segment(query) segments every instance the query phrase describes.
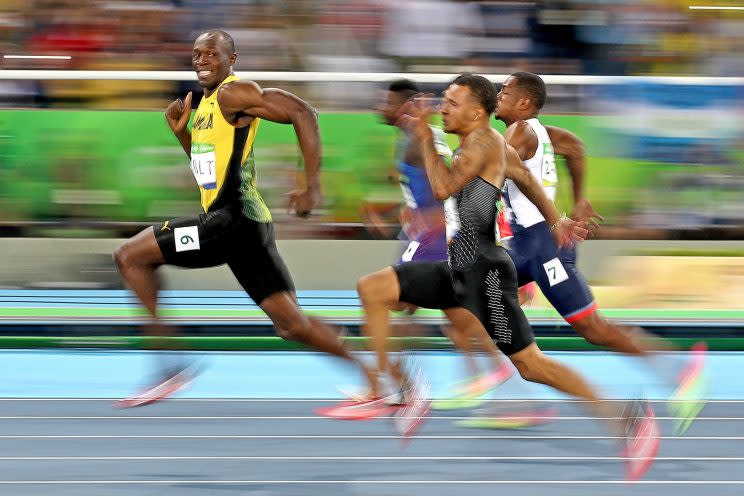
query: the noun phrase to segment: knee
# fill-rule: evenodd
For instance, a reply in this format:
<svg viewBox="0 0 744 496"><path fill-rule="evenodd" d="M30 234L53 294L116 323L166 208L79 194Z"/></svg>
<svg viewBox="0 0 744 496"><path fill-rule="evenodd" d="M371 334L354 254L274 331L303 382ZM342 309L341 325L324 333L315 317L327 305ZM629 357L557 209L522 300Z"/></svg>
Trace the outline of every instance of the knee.
<svg viewBox="0 0 744 496"><path fill-rule="evenodd" d="M518 362L514 364L518 371L521 377L525 380L529 382L541 382L540 380L541 376L537 367L533 364L525 362Z"/></svg>
<svg viewBox="0 0 744 496"><path fill-rule="evenodd" d="M513 360L513 363L517 369L521 377L525 380L529 382L539 383L543 384L548 382L546 367L542 366L544 365L542 360L538 358L527 360Z"/></svg>
<svg viewBox="0 0 744 496"><path fill-rule="evenodd" d="M146 231L130 239L117 248L113 254L113 259L117 267L122 274L134 268L150 268L155 269L164 263L161 252L155 240L151 238L151 234Z"/></svg>
<svg viewBox="0 0 744 496"><path fill-rule="evenodd" d="M293 340L293 336L289 331L282 327L275 326L276 335L284 340L288 341Z"/></svg>
<svg viewBox="0 0 744 496"><path fill-rule="evenodd" d="M374 299L375 293L373 289L375 282L376 274L362 276L357 282L357 291L360 299L362 303L367 303Z"/></svg>
<svg viewBox="0 0 744 496"><path fill-rule="evenodd" d="M398 303L391 293L393 288L397 288L397 283L393 278L396 276L392 270L386 270L367 275L360 278L357 283L357 290L360 299L363 305L385 302L390 303L391 307Z"/></svg>
<svg viewBox="0 0 744 496"><path fill-rule="evenodd" d="M113 254L113 259L116 265L120 272L125 271L127 267L131 264L130 252L128 248L128 244L124 243L115 250Z"/></svg>

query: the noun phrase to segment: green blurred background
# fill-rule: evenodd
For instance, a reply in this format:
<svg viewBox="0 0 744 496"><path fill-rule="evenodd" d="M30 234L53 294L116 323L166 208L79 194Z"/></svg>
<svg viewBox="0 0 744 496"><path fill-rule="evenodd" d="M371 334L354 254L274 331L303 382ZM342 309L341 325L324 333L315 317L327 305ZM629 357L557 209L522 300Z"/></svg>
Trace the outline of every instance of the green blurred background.
<svg viewBox="0 0 744 496"><path fill-rule="evenodd" d="M198 210L198 193L183 153L167 127L161 112L125 111L0 110L0 153L3 163L0 173L0 221L104 219L110 221L146 221L192 214ZM381 124L373 113L320 113L320 125L324 150L323 181L325 198L323 219L333 222L359 222L359 205L364 201L399 201L399 189L387 176L394 163L394 152L397 130ZM543 121L572 130L590 144L589 196L611 225L633 206L634 195L628 194L644 184L644 169L637 162L601 156L602 134L592 124L592 116L548 116ZM295 186L301 162L292 127L263 122L255 146L259 177L259 187L274 212L281 213L284 206L284 194ZM560 189L561 208L570 208L570 187ZM450 136L452 146L456 147L456 136ZM561 168L563 180L567 180L565 168Z"/></svg>

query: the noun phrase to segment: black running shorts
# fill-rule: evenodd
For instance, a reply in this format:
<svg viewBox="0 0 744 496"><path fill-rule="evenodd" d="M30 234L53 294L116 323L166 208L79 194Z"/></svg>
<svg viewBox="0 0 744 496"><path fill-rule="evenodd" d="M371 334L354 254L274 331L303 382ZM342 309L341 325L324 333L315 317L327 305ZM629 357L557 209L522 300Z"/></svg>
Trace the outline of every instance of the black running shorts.
<svg viewBox="0 0 744 496"><path fill-rule="evenodd" d="M495 247L487 257L481 256L467 270L453 270L446 261L438 262L410 262L393 267L398 277L400 288L400 301L422 307L442 310L455 307L462 307L468 310L478 318L503 352L507 355L511 355L522 350L534 342L534 335L527 319L518 302L516 269L506 251L500 247Z"/></svg>
<svg viewBox="0 0 744 496"><path fill-rule="evenodd" d="M259 305L267 296L281 292L294 292L295 288L286 266L278 252L275 241L273 223L258 223L244 216L238 208L225 208L202 214L197 217L170 220L153 227L158 245L167 264L188 268L203 268L227 264L239 283L253 300Z"/></svg>

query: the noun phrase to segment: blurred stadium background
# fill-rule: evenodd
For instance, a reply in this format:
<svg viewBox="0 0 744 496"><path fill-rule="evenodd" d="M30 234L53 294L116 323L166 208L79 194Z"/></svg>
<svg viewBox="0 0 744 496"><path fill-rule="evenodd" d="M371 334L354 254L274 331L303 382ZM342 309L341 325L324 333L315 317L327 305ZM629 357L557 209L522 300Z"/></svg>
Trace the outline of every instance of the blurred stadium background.
<svg viewBox="0 0 744 496"><path fill-rule="evenodd" d="M744 11L690 10L688 2L633 0L580 1L316 0L211 0L121 1L5 0L0 5L0 240L0 286L8 288L121 288L109 255L120 239L155 221L198 212L197 192L181 151L162 119L167 102L197 88L190 73L190 55L194 37L203 30L220 26L234 36L239 54L235 70L265 86L278 86L298 94L319 109L324 149L324 204L309 221L287 216L284 194L295 186L301 167L292 128L265 123L255 145L260 189L274 213L282 249L301 289L353 289L356 276L392 262L398 247L392 228L390 240L375 240L363 226L359 208L366 203L399 203L399 189L388 178L394 155L395 131L381 124L372 110L390 73L405 73L429 91L442 91L447 75L470 71L499 77L521 69L546 75L549 95L543 121L571 129L586 141L588 153L588 197L607 219L599 238L582 246L582 266L606 308L738 309L744 286L744 216L743 49ZM168 271L169 287L176 289L237 289L228 273L217 270L200 274ZM570 210L568 179L564 170L559 206ZM106 71L160 71L114 80ZM83 79L70 73L37 71L98 71Z"/></svg>
<svg viewBox="0 0 744 496"><path fill-rule="evenodd" d="M0 0L0 351L3 375L0 387L0 486L24 485L0 494L49 495L136 494L329 494L327 483L342 483L340 494L419 494L411 477L424 481L429 496L453 493L443 476L468 484L465 495L486 494L516 478L534 480L513 485L524 494L620 494L621 463L631 451L616 452L618 436L610 437L563 396L513 380L495 390L495 408L538 409L546 399L561 407L554 423L501 436L450 428L453 417L438 415L406 452L387 421L363 423L316 422L310 400L338 398L337 386L361 384L351 369L320 354L293 352L303 347L275 336L272 323L238 286L227 269L182 270L166 268L159 314L182 333L167 341L142 335L146 316L115 270L111 254L125 239L153 222L199 213L199 195L186 158L162 116L167 103L193 90L197 104L201 93L190 65L194 38L204 29L223 28L235 38L240 76L296 93L318 109L323 146L323 205L307 220L288 215L285 196L303 176L293 128L263 122L254 145L259 189L273 212L281 252L295 280L303 309L336 325L353 350L366 349L359 335L363 317L355 291L357 278L396 261L402 249L396 215L390 217L384 240L364 227L363 205L398 206L402 194L392 175L397 130L381 124L373 109L388 81L405 74L428 91L440 92L454 75L467 71L488 75L497 84L514 71L528 70L543 75L549 88L542 121L572 130L586 142L588 158L587 196L606 219L599 236L579 247L579 264L606 316L670 338L681 349L705 339L711 352L706 359L711 403L686 438L670 436L674 412L658 405L665 438L661 461L649 476L652 487L633 486L633 494L685 496L710 483L710 494L741 494L723 484L741 484L741 406L744 394L740 379L744 329L744 10L692 10L689 0L464 1L427 0ZM585 373L610 398L668 400L667 379L634 360L601 352L578 336L539 294L526 310L541 349ZM450 394L452 381L464 377L465 365L441 332L442 312L419 310L413 318L394 316L407 335L408 361L427 372L435 398ZM135 412L112 410L111 399L127 396L177 358L154 349L172 348L204 372L178 400ZM571 192L565 168L560 166L559 209L571 211ZM744 6L744 0L700 0L700 5ZM683 357L677 353L661 366L670 377Z"/></svg>

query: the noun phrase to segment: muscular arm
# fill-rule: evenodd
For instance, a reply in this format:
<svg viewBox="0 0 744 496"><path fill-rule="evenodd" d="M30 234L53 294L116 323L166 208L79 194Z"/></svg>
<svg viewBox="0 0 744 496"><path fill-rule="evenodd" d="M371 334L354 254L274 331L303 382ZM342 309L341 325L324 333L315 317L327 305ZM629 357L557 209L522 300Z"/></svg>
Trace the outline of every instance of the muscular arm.
<svg viewBox="0 0 744 496"><path fill-rule="evenodd" d="M507 128L505 135L507 143L515 149L522 161L528 160L534 156L537 150L538 144L538 139L536 134L530 125L524 121L517 121Z"/></svg>
<svg viewBox="0 0 744 496"><path fill-rule="evenodd" d="M572 181L574 204L576 204L584 198L584 182L586 166L585 152L583 142L574 134L564 129L553 126L545 126L551 140L555 154L564 156Z"/></svg>
<svg viewBox="0 0 744 496"><path fill-rule="evenodd" d="M486 162L487 154L495 152L494 147L495 136L490 129L480 129L473 132L462 146L459 152L452 160L452 167L447 167L444 159L435 148L433 138L430 133L428 138L422 139L421 143L424 163L429 181L434 195L437 200L444 200L463 189L466 184L480 174Z"/></svg>
<svg viewBox="0 0 744 496"><path fill-rule="evenodd" d="M280 89L263 89L254 82L242 82L228 83L220 89L218 96L218 102L226 119L231 123L236 124L246 117L256 117L283 124L292 124L303 156L306 174L306 189L317 192L320 184L319 177L321 154L321 143L316 110L300 98L290 93Z"/></svg>
<svg viewBox="0 0 744 496"><path fill-rule="evenodd" d="M522 163L519 155L513 147L507 145L506 158L506 177L512 180L523 194L535 205L546 220L548 226L554 226L559 221L560 216L553 202L548 198L543 189L542 186L534 176Z"/></svg>

